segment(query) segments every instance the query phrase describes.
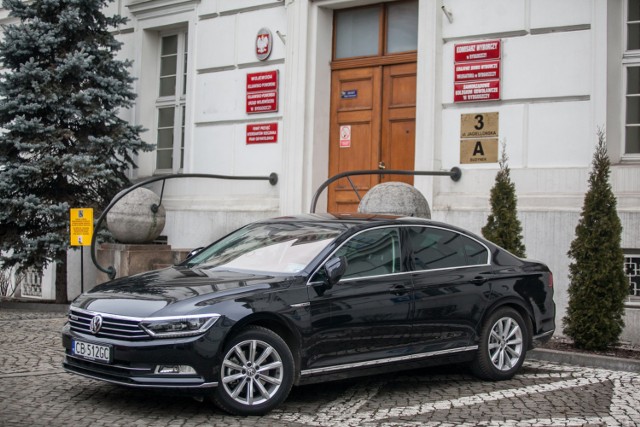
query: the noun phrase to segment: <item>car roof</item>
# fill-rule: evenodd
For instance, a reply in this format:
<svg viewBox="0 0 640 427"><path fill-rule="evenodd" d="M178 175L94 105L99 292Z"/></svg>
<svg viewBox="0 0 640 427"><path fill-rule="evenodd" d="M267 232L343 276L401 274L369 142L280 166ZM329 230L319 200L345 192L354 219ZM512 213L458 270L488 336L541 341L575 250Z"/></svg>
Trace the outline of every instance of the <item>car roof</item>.
<svg viewBox="0 0 640 427"><path fill-rule="evenodd" d="M468 231L452 225L420 217L402 216L382 214L346 213L314 213L310 214L302 214L272 218L259 221L263 223L276 222L296 222L319 223L335 222L346 223L350 223L354 225L413 225L423 225L442 226L454 230L468 234L473 234Z"/></svg>

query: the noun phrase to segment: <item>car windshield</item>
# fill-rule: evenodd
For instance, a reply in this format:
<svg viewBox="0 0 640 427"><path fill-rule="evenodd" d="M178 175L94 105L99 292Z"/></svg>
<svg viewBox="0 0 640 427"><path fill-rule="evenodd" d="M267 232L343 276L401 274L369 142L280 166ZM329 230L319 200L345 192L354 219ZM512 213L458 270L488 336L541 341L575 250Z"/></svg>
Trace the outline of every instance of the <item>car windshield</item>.
<svg viewBox="0 0 640 427"><path fill-rule="evenodd" d="M329 244L346 229L339 224L321 224L299 223L293 223L272 223L256 224L242 228L219 241L195 256L188 262L186 266L208 269L216 269L247 270L277 273L295 273L302 270Z"/></svg>

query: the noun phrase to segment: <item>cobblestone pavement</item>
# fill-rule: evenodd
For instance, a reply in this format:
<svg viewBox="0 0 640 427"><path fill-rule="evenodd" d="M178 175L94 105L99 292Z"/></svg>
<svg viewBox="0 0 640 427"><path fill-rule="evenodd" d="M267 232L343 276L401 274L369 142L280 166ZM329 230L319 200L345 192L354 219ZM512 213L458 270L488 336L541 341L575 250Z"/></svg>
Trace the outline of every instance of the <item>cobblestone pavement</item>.
<svg viewBox="0 0 640 427"><path fill-rule="evenodd" d="M512 380L498 383L481 382L460 367L427 369L391 375L376 376L294 388L289 398L281 407L264 417L233 417L222 413L206 401L200 402L186 396L120 387L65 373L61 368L62 353L59 331L65 321L64 315L57 313L0 310L0 426L252 426L465 426L488 425L499 426L626 425L640 425L640 373L621 372L528 361L521 372Z"/></svg>

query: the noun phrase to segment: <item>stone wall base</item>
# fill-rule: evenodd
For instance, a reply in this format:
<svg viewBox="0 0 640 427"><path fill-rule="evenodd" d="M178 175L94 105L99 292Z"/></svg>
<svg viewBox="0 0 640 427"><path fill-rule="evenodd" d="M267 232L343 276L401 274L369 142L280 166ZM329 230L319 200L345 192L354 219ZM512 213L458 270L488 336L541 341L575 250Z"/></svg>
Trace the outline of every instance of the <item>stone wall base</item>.
<svg viewBox="0 0 640 427"><path fill-rule="evenodd" d="M171 245L161 244L130 244L102 243L97 251L97 259L100 265L105 268L112 266L116 269L116 278L124 277L173 265L182 261L186 256L189 250L172 249ZM96 283L99 284L109 280L108 275L102 272L98 272L96 276Z"/></svg>

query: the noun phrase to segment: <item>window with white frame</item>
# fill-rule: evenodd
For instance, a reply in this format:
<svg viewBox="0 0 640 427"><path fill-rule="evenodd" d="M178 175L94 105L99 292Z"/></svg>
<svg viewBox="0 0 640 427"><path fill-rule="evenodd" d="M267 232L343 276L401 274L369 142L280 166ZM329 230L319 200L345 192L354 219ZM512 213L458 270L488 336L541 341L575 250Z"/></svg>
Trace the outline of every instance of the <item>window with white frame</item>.
<svg viewBox="0 0 640 427"><path fill-rule="evenodd" d="M187 78L187 60L188 48L186 31L161 34L158 94L156 102L156 129L157 133L156 160L156 172L163 173L177 172L184 167L184 139L186 92Z"/></svg>
<svg viewBox="0 0 640 427"><path fill-rule="evenodd" d="M640 1L636 0L627 0L625 10L626 23L624 56L623 61L626 82L625 117L625 134L624 155L635 157L640 157Z"/></svg>
<svg viewBox="0 0 640 427"><path fill-rule="evenodd" d="M632 300L640 300L640 250L625 250L624 259L624 271L629 283L629 293Z"/></svg>

